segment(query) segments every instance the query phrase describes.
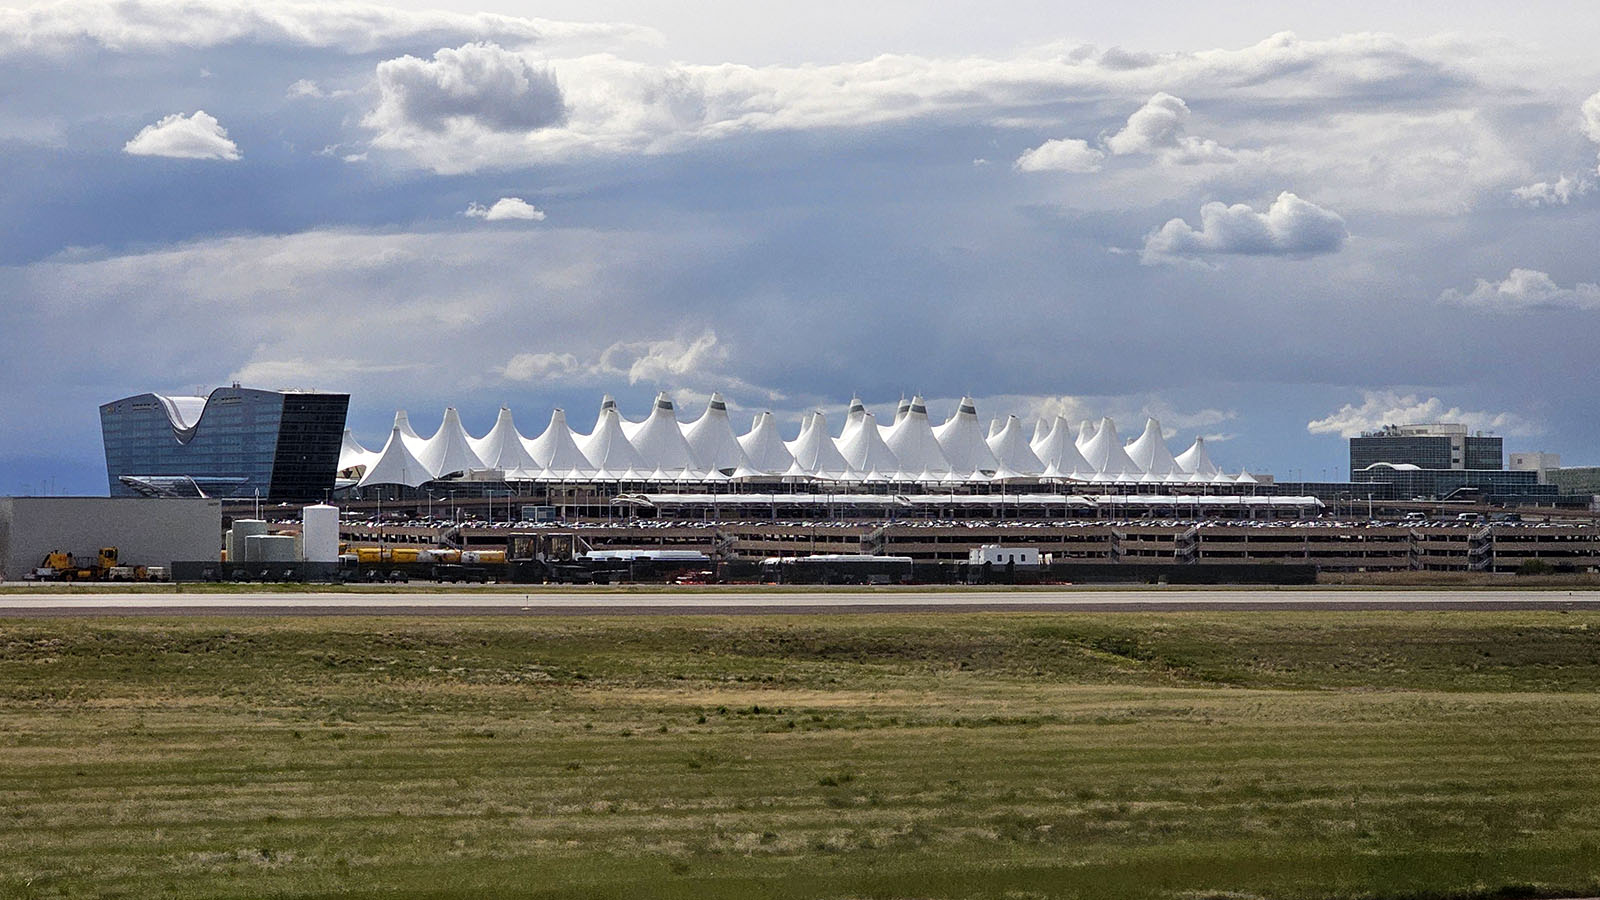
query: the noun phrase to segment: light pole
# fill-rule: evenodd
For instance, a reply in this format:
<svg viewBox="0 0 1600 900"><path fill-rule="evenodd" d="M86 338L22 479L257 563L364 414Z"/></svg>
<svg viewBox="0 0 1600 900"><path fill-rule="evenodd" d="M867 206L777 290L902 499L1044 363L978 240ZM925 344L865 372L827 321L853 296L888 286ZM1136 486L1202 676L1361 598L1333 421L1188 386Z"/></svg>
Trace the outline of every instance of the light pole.
<svg viewBox="0 0 1600 900"><path fill-rule="evenodd" d="M427 498L427 502L428 518L431 525L432 519L432 503L434 496L431 490L426 492Z"/></svg>

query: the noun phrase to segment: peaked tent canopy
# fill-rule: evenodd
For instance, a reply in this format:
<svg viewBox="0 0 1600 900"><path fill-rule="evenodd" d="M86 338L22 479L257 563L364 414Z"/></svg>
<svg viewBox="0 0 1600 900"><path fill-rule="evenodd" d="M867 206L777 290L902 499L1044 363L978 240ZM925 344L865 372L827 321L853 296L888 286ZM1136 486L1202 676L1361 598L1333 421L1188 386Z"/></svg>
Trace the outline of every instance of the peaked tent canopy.
<svg viewBox="0 0 1600 900"><path fill-rule="evenodd" d="M342 443L337 466L338 471L361 467L369 467L376 461L380 454L366 449L356 440L350 429L346 428L343 434Z"/></svg>
<svg viewBox="0 0 1600 900"><path fill-rule="evenodd" d="M677 420L673 402L665 392L660 392L657 397L649 417L637 427L628 438L651 470L657 470L674 475L698 471L700 468Z"/></svg>
<svg viewBox="0 0 1600 900"><path fill-rule="evenodd" d="M1175 461L1183 471L1199 476L1214 476L1220 474L1220 470L1210 459L1206 449L1203 437L1197 436L1192 446L1177 457Z"/></svg>
<svg viewBox="0 0 1600 900"><path fill-rule="evenodd" d="M787 472L794 463L793 457L789 452L778 430L775 419L770 412L762 412L754 418L751 431L739 438L739 443L747 458L750 469L764 475L781 475Z"/></svg>
<svg viewBox="0 0 1600 900"><path fill-rule="evenodd" d="M939 480L949 476L952 468L929 424L925 403L919 395L911 400L903 417L899 417L884 440L900 464L900 474L907 480Z"/></svg>
<svg viewBox="0 0 1600 900"><path fill-rule="evenodd" d="M621 417L614 402L607 396L603 402L594 430L588 435L577 441L578 449L597 471L613 478L626 475L630 470L636 473L651 469L628 439L622 428Z"/></svg>
<svg viewBox="0 0 1600 900"><path fill-rule="evenodd" d="M1170 478L1184 473L1167 446L1158 420L1152 417L1147 419L1145 430L1137 439L1130 443L1125 448L1129 457L1136 466L1148 475L1158 478Z"/></svg>
<svg viewBox="0 0 1600 900"><path fill-rule="evenodd" d="M437 479L453 473L486 468L484 462L474 453L470 439L461 424L457 410L453 407L447 407L439 431L429 439L418 457Z"/></svg>
<svg viewBox="0 0 1600 900"><path fill-rule="evenodd" d="M819 411L807 418L796 440L785 445L794 461L786 475L805 475L837 480L845 479L850 473L850 467L835 443L828 429L824 414Z"/></svg>
<svg viewBox="0 0 1600 900"><path fill-rule="evenodd" d="M527 443L526 447L535 467L547 470L558 477L593 474L597 468L580 449L569 426L563 408L554 409L547 428L539 437Z"/></svg>
<svg viewBox="0 0 1600 900"><path fill-rule="evenodd" d="M470 441L472 449L485 466L494 469L520 469L537 467L527 450L523 439L516 429L511 411L506 407L501 407L493 427L483 438Z"/></svg>
<svg viewBox="0 0 1600 900"><path fill-rule="evenodd" d="M1079 426L1075 444L1079 452L1084 452L1095 435L1096 429L1095 423L1088 419L1083 419Z"/></svg>
<svg viewBox="0 0 1600 900"><path fill-rule="evenodd" d="M959 404L956 413L933 432L950 466L951 473L959 477L993 473L1000 465L986 442L984 432L976 413L975 402L969 397L963 397Z"/></svg>
<svg viewBox="0 0 1600 900"><path fill-rule="evenodd" d="M397 424L391 431L390 437L358 483L359 488L377 484L390 484L417 487L434 479L433 472L410 452L400 428Z"/></svg>
<svg viewBox="0 0 1600 900"><path fill-rule="evenodd" d="M402 409L395 412L394 428L398 429L407 446L408 450L414 455L421 455L428 441L416 432L410 422L406 411Z"/></svg>
<svg viewBox="0 0 1600 900"><path fill-rule="evenodd" d="M841 454L850 468L863 474L869 480L885 480L893 477L900 469L899 461L883 439L873 414L868 411L858 427L853 430L846 428L846 435L838 442Z"/></svg>
<svg viewBox="0 0 1600 900"><path fill-rule="evenodd" d="M1037 447L1044 442L1052 427L1052 421L1047 418L1040 418L1036 420L1032 437L1030 440L1030 448L1037 450Z"/></svg>
<svg viewBox="0 0 1600 900"><path fill-rule="evenodd" d="M1058 415L1042 443L1033 449L1045 468L1044 474L1050 477L1065 477L1085 479L1093 475L1094 470L1079 451L1075 442L1073 425L1064 417Z"/></svg>
<svg viewBox="0 0 1600 900"><path fill-rule="evenodd" d="M1014 415L1008 417L999 430L988 439L987 444L999 464L1000 471L1023 476L1043 474L1045 468L1044 464L1030 447L1020 420Z"/></svg>
<svg viewBox="0 0 1600 900"><path fill-rule="evenodd" d="M1127 454L1112 420L1107 417L1102 419L1087 447L1083 451L1083 455L1095 473L1113 478L1120 477L1136 477L1143 474Z"/></svg>
<svg viewBox="0 0 1600 900"><path fill-rule="evenodd" d="M730 474L745 463L745 455L734 433L728 416L726 403L720 393L713 393L704 414L691 424L684 428L684 435L700 470Z"/></svg>
<svg viewBox="0 0 1600 900"><path fill-rule="evenodd" d="M841 442L850 436L853 430L861 426L867 413L864 404L858 396L853 396L848 407L844 425L839 438Z"/></svg>

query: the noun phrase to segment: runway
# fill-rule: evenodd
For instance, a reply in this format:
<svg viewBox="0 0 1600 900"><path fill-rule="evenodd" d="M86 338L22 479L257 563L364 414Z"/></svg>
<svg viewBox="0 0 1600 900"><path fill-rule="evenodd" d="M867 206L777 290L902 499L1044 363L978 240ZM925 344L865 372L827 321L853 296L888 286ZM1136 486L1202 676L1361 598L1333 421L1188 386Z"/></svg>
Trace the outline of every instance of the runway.
<svg viewBox="0 0 1600 900"><path fill-rule="evenodd" d="M1442 589L1438 590L1242 589L1204 590L1169 588L1118 590L1073 589L1057 591L955 591L933 588L926 591L824 591L813 592L747 590L719 592L666 591L630 593L538 589L523 593L466 589L438 592L382 592L96 593L72 594L50 592L0 594L0 618L121 616L125 615L234 616L316 615L324 616L625 615L770 615L883 613L1273 611L1298 610L1600 610L1600 591Z"/></svg>

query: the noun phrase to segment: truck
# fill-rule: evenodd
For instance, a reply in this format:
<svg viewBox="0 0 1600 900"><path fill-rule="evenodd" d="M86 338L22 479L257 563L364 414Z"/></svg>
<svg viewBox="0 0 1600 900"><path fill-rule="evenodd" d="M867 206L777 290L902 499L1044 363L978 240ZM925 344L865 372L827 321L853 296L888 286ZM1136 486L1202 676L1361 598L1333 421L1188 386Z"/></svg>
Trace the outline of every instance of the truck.
<svg viewBox="0 0 1600 900"><path fill-rule="evenodd" d="M103 581L113 577L113 570L119 569L118 560L118 549L114 547L104 547L93 557L86 555L79 557L64 551L50 551L32 573L32 580L47 581Z"/></svg>

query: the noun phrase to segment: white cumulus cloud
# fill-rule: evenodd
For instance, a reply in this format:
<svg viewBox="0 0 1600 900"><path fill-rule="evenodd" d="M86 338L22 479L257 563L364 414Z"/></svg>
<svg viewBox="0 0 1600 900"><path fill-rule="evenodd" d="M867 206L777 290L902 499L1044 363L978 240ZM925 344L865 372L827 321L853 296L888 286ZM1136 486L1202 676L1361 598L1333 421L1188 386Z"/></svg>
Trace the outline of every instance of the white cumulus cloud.
<svg viewBox="0 0 1600 900"><path fill-rule="evenodd" d="M240 154L237 144L228 138L227 130L216 119L201 109L189 116L175 114L164 117L155 124L147 126L124 145L124 151L128 154L193 159L239 160Z"/></svg>
<svg viewBox="0 0 1600 900"><path fill-rule="evenodd" d="M1440 302L1494 311L1509 312L1538 309L1600 309L1600 284L1579 282L1570 288L1561 287L1545 272L1522 268L1513 268L1505 279L1497 282L1479 278L1471 291L1463 292L1452 288L1440 293Z"/></svg>
<svg viewBox="0 0 1600 900"><path fill-rule="evenodd" d="M466 217L481 218L487 221L516 220L543 221L547 215L541 210L518 197L504 197L487 207L477 203L471 203L463 213Z"/></svg>
<svg viewBox="0 0 1600 900"><path fill-rule="evenodd" d="M378 144L404 143L413 133L444 133L456 128L478 128L492 132L523 133L563 123L567 113L560 88L551 72L534 68L521 55L491 43L471 43L460 47L439 49L429 61L407 55L379 63L376 71L380 98L376 108L365 118L365 124L379 131Z"/></svg>
<svg viewBox="0 0 1600 900"><path fill-rule="evenodd" d="M1342 247L1349 235L1344 222L1338 214L1285 191L1278 196L1265 212L1257 212L1248 205L1213 202L1202 206L1200 227L1196 228L1176 217L1146 237L1141 260L1148 263L1226 254L1304 256L1335 252Z"/></svg>
<svg viewBox="0 0 1600 900"><path fill-rule="evenodd" d="M1595 185L1594 180L1585 176L1573 178L1563 174L1555 182L1540 182L1512 189L1512 196L1523 204L1533 207L1567 205L1573 200L1592 191Z"/></svg>
<svg viewBox="0 0 1600 900"><path fill-rule="evenodd" d="M1019 171L1029 172L1048 171L1060 171L1082 173L1098 171L1105 157L1105 153L1098 149L1091 147L1082 139L1050 139L1043 144L1025 151L1016 161L1015 168Z"/></svg>
<svg viewBox="0 0 1600 900"><path fill-rule="evenodd" d="M1363 401L1358 404L1346 404L1326 417L1308 422L1307 429L1311 434L1326 434L1351 437L1389 425L1429 423L1449 423L1466 425L1469 429L1496 432L1506 435L1523 436L1541 433L1541 429L1525 418L1510 412L1471 411L1447 405L1438 397L1421 397L1416 393L1401 394L1393 390L1363 391Z"/></svg>
<svg viewBox="0 0 1600 900"><path fill-rule="evenodd" d="M585 361L570 353L524 353L513 356L498 372L509 381L554 381L566 383L590 383L603 382L625 376L629 383L677 384L698 379L717 377L727 359L727 349L719 343L714 331L708 329L691 340L673 339L616 342L607 347L592 361ZM737 380L722 376L724 383L743 384Z"/></svg>
<svg viewBox="0 0 1600 900"><path fill-rule="evenodd" d="M1185 135L1185 130L1192 113L1183 99L1165 92L1158 92L1130 116L1121 130L1105 139L1104 143L1107 150L1116 155L1140 154L1160 154L1165 161L1185 164L1229 161L1234 158L1233 152L1211 140Z"/></svg>
<svg viewBox="0 0 1600 900"><path fill-rule="evenodd" d="M1581 107L1582 123L1582 129L1585 135L1593 142L1600 144L1600 92L1596 92L1585 100Z"/></svg>

